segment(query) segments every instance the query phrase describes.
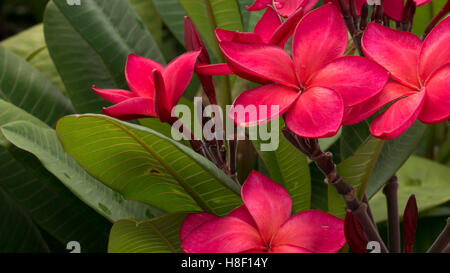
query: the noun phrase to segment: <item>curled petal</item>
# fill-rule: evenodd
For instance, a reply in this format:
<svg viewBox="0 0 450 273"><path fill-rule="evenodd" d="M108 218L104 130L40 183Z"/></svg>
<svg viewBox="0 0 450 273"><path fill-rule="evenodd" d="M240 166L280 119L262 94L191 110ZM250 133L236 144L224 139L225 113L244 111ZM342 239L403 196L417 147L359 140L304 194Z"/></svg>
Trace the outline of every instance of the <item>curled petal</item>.
<svg viewBox="0 0 450 273"><path fill-rule="evenodd" d="M247 223L235 217L226 217L205 223L194 230L181 242L181 249L187 253L233 253L242 252L253 249L260 249L263 245L260 235L256 229Z"/></svg>
<svg viewBox="0 0 450 273"><path fill-rule="evenodd" d="M180 241L182 241L194 230L203 224L211 221L219 219L219 217L213 214L205 212L201 212L203 213L193 213L188 215L184 220L180 229Z"/></svg>
<svg viewBox="0 0 450 273"><path fill-rule="evenodd" d="M356 56L348 56L336 59L327 65L316 74L312 78L306 85L310 87L317 86L325 87L337 91L342 97L345 107L356 105L374 96L382 90L389 78L388 72L382 67L364 58Z"/></svg>
<svg viewBox="0 0 450 273"><path fill-rule="evenodd" d="M420 114L419 118L422 122L430 124L437 123L450 119L450 63L445 65L435 72L429 79L426 84L425 89L425 100L424 105Z"/></svg>
<svg viewBox="0 0 450 273"><path fill-rule="evenodd" d="M382 107L391 102L402 97L414 94L418 92L394 81L389 81L386 85L381 92L376 95L368 100L360 104L350 107L345 108L344 113L343 125L350 125L358 123L364 120L372 115L382 108Z"/></svg>
<svg viewBox="0 0 450 273"><path fill-rule="evenodd" d="M407 253L412 253L414 243L415 239L415 235L417 227L418 209L416 200L415 195L411 195L408 201L404 211L403 218L403 230L404 252Z"/></svg>
<svg viewBox="0 0 450 273"><path fill-rule="evenodd" d="M341 96L335 91L330 89L318 87L314 87L309 89L308 89L298 98L296 102L285 115L286 124L290 130L299 136L309 138L333 137L338 131L341 125L344 107Z"/></svg>
<svg viewBox="0 0 450 273"><path fill-rule="evenodd" d="M216 34L216 38L219 43L225 41L231 42L236 34L236 31L232 31L220 29L216 29L215 34Z"/></svg>
<svg viewBox="0 0 450 273"><path fill-rule="evenodd" d="M127 61L126 65L125 72L126 79L131 90L132 90L136 97L142 97L153 98L154 94L154 84L153 79L151 75L153 70L156 69L160 71L164 71L164 67L160 64L152 60L132 54L130 54Z"/></svg>
<svg viewBox="0 0 450 273"><path fill-rule="evenodd" d="M329 4L312 11L301 19L295 31L293 41L293 57L298 78L301 83L305 84L309 78L323 67L329 62L338 57L342 56L346 48L347 42L347 29L342 16L333 4Z"/></svg>
<svg viewBox="0 0 450 273"><path fill-rule="evenodd" d="M309 210L295 214L282 225L272 241L274 245L279 245L288 244L303 248L315 253L333 253L338 251L343 247L346 242L344 231L344 221L330 214L321 211Z"/></svg>
<svg viewBox="0 0 450 273"><path fill-rule="evenodd" d="M300 94L293 89L277 84L269 84L252 89L244 92L236 98L233 104L233 108L230 111L230 116L235 122L237 124L241 126L249 126L266 123L268 121L277 118L289 109L289 107L293 104Z"/></svg>
<svg viewBox="0 0 450 273"><path fill-rule="evenodd" d="M207 76L229 75L235 74L233 72L228 65L229 64L212 64L210 65L197 65L195 69L195 71L199 74Z"/></svg>
<svg viewBox="0 0 450 273"><path fill-rule="evenodd" d="M130 92L125 90L115 89L100 89L95 86L92 87L92 88L96 94L105 99L113 103L119 103L135 96Z"/></svg>
<svg viewBox="0 0 450 273"><path fill-rule="evenodd" d="M351 211L347 211L344 222L344 231L347 242L353 252L358 253L367 253L366 247L367 245L367 241L364 234L362 226L357 218Z"/></svg>
<svg viewBox="0 0 450 273"><path fill-rule="evenodd" d="M435 27L433 29L427 37L423 43L420 53L420 74L421 82L425 83L427 79L431 76L434 71L438 69L445 64L450 63L450 52L449 48L450 40L450 17L447 17Z"/></svg>
<svg viewBox="0 0 450 273"><path fill-rule="evenodd" d="M271 5L273 0L255 0L255 1L251 6L247 6L246 9L249 11L257 11L261 10L265 8L269 5Z"/></svg>
<svg viewBox="0 0 450 273"><path fill-rule="evenodd" d="M370 23L363 35L362 42L362 48L365 55L385 68L391 73L391 77L404 84L412 88L419 86L418 77L418 58L422 42L418 37L410 33L396 30L374 23Z"/></svg>
<svg viewBox="0 0 450 273"><path fill-rule="evenodd" d="M123 120L130 120L139 118L152 117L157 117L155 109L154 100L151 98L147 98L138 97L129 99L107 108L103 108L103 114Z"/></svg>
<svg viewBox="0 0 450 273"><path fill-rule="evenodd" d="M264 242L268 245L271 241L273 235L277 232L279 227L289 218L291 212L292 202L288 192L280 185L256 171L252 171L243 186L241 192L242 199L245 205L258 227L258 229Z"/></svg>
<svg viewBox="0 0 450 273"><path fill-rule="evenodd" d="M403 6L404 0L390 0L386 1L383 1L383 9L385 14L390 18L398 22L402 21L403 17Z"/></svg>
<svg viewBox="0 0 450 273"><path fill-rule="evenodd" d="M391 139L400 135L409 128L418 116L422 108L425 96L425 92L421 91L401 99L395 102L384 112L374 119L370 127L370 131L372 135L381 139Z"/></svg>
<svg viewBox="0 0 450 273"><path fill-rule="evenodd" d="M196 51L183 54L172 61L166 68L163 73L164 81L168 98L170 102L171 107L175 106L187 87L192 77L194 70L194 66L201 51Z"/></svg>
<svg viewBox="0 0 450 273"><path fill-rule="evenodd" d="M294 66L290 57L285 51L278 47L270 45L258 44L252 44L228 42L222 42L220 44L222 51L227 59L231 69L238 75L249 80L259 79L258 82L262 83L266 83L271 81L295 88L298 86L294 69Z"/></svg>
<svg viewBox="0 0 450 273"><path fill-rule="evenodd" d="M201 52L198 58L198 62L200 63L209 64L210 62L210 57L206 47L199 33L191 19L185 15L184 20L184 34L185 46L187 51L196 51L201 50Z"/></svg>
<svg viewBox="0 0 450 273"><path fill-rule="evenodd" d="M264 43L268 43L270 39L275 31L282 23L282 21L276 12L272 7L268 7L270 8L267 8L264 14L255 26L254 31L255 34L259 35Z"/></svg>
<svg viewBox="0 0 450 273"><path fill-rule="evenodd" d="M282 23L273 33L272 37L270 37L269 43L272 44L276 45L282 48L284 48L286 42L287 42L294 32L296 27L303 16L305 11L301 8L300 8Z"/></svg>
<svg viewBox="0 0 450 273"><path fill-rule="evenodd" d="M152 75L154 79L155 85L155 93L154 100L156 101L155 106L155 110L159 118L162 122L168 122L171 118L171 108L170 98L165 86L164 79L160 71L156 69L152 71Z"/></svg>

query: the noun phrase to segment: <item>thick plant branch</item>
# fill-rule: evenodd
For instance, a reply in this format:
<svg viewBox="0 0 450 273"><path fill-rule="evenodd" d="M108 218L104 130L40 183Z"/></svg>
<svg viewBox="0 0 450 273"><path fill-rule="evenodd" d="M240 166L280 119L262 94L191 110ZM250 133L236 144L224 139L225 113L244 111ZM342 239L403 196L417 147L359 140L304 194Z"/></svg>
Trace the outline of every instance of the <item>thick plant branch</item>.
<svg viewBox="0 0 450 273"><path fill-rule="evenodd" d="M340 7L341 12L345 21L347 28L349 32L352 37L354 44L360 56L364 56L361 48L361 41L362 33L363 32L358 29L357 17L356 4L355 0L350 0L348 5L345 0L338 0Z"/></svg>
<svg viewBox="0 0 450 273"><path fill-rule="evenodd" d="M396 176L395 175L389 179L383 189L383 193L385 194L387 202L388 216L388 228L389 248L390 252L397 253L401 253L400 228L398 209L398 190L399 184Z"/></svg>
<svg viewBox="0 0 450 273"><path fill-rule="evenodd" d="M450 250L449 249L450 239L450 216L447 220L447 223L444 229L438 237L431 247L427 252L428 253L439 253Z"/></svg>
<svg viewBox="0 0 450 273"><path fill-rule="evenodd" d="M343 180L338 173L332 157L332 153L328 152L324 153L321 149L317 139L310 139L298 137L286 127L282 131L282 132L286 139L298 149L310 158L315 163L325 176L325 182L330 185L332 185L343 198L346 203L346 207L355 214L363 227L366 236L368 241L376 241L380 243L381 251L383 253L389 252L386 247L369 215L366 204L358 201L354 188Z"/></svg>

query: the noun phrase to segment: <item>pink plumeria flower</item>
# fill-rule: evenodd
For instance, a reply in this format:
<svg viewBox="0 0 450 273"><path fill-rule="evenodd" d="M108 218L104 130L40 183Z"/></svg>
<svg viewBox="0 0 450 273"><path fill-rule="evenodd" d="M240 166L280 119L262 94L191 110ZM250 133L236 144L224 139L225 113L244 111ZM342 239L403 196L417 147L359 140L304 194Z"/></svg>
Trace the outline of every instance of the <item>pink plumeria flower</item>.
<svg viewBox="0 0 450 273"><path fill-rule="evenodd" d="M393 20L400 22L403 18L404 0L384 0L382 3L384 13L390 18ZM363 4L369 2L366 0L355 0L356 7L357 11L357 15L360 16L361 10ZM414 0L416 6L421 6L426 4L432 1L433 0ZM325 3L332 2L338 6L339 8L339 4L338 0L325 0ZM349 0L346 0L347 3L349 3Z"/></svg>
<svg viewBox="0 0 450 273"><path fill-rule="evenodd" d="M214 214L206 213L191 214L184 220L180 232L181 247L184 252L191 253L230 253L247 252L322 253L333 253L338 251L345 245L344 226L344 221L332 215L321 211L311 210L304 211L291 216L292 201L288 193L282 186L254 170L244 184L241 191L241 195L244 205L236 208L225 217L220 218Z"/></svg>
<svg viewBox="0 0 450 273"><path fill-rule="evenodd" d="M370 23L362 38L362 48L366 56L386 68L394 80L389 82L381 93L361 105L347 109L344 123L349 124L361 121L374 113L388 103L395 101L387 110L375 118L370 127L371 134L382 139L391 139L397 137L410 127L417 118L424 123L432 124L441 122L450 119L450 18L446 18L440 24L435 27L423 42L418 37L411 33L394 30L375 23Z"/></svg>
<svg viewBox="0 0 450 273"><path fill-rule="evenodd" d="M266 8L269 6L273 6L281 17L288 17L292 15L295 11L302 8L306 14L308 12L317 4L318 0L256 0L252 5L247 7L247 10L252 11L258 11Z"/></svg>
<svg viewBox="0 0 450 273"><path fill-rule="evenodd" d="M158 62L132 54L130 54L127 60L125 71L126 80L132 92L126 90L116 89L101 89L94 86L93 89L99 96L115 104L115 105L102 109L104 114L120 119L126 120L149 117L159 117L164 123L171 120L170 114L172 109L178 102L185 90L191 79L196 61L200 51L186 53L173 60L166 68Z"/></svg>
<svg viewBox="0 0 450 273"><path fill-rule="evenodd" d="M220 45L230 67L238 76L264 85L247 91L238 96L234 102L233 107L241 105L245 107L252 105L267 105L268 113L257 113L253 115L234 115L230 112L231 117L239 126L251 126L267 122L284 114L286 123L289 129L299 136L310 138L316 138L333 136L338 132L343 118L344 108L359 104L374 96L382 90L388 79L388 72L380 66L365 58L354 56L341 57L346 49L348 36L345 23L341 15L334 5L328 4L311 12L301 19L295 31L293 39L293 59L282 49L273 45L241 43L222 41ZM280 107L278 111L271 111L272 104Z"/></svg>

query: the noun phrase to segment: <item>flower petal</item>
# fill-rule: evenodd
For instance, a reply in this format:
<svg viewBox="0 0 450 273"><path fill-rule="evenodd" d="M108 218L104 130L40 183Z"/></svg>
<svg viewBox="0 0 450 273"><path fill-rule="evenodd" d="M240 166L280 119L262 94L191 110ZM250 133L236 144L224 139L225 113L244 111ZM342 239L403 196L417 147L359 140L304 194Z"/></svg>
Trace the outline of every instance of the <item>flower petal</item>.
<svg viewBox="0 0 450 273"><path fill-rule="evenodd" d="M194 230L181 242L181 249L187 253L235 253L257 248L261 248L263 245L261 238L258 232L255 228L243 221L235 217L226 217L205 223Z"/></svg>
<svg viewBox="0 0 450 273"><path fill-rule="evenodd" d="M256 171L252 171L242 187L241 194L243 202L257 225L262 238L266 245L271 241L273 235L277 232L279 227L289 218L291 211L292 201L287 191L280 185Z"/></svg>
<svg viewBox="0 0 450 273"><path fill-rule="evenodd" d="M260 20L259 20L255 26L254 31L255 34L259 35L264 43L268 43L270 39L275 31L282 23L282 21L275 10L271 7L268 7L263 15Z"/></svg>
<svg viewBox="0 0 450 273"><path fill-rule="evenodd" d="M425 89L425 100L424 105L420 114L419 118L422 122L430 124L437 123L450 119L450 63L445 65L435 72L429 79L426 84Z"/></svg>
<svg viewBox="0 0 450 273"><path fill-rule="evenodd" d="M255 80L255 77L261 83L266 83L271 81L295 88L298 86L293 63L289 55L283 50L277 46L260 44L252 44L228 42L224 42L220 43L222 51L227 59L231 69L238 75L249 80ZM279 69L281 67L284 69Z"/></svg>
<svg viewBox="0 0 450 273"><path fill-rule="evenodd" d="M389 81L386 85L381 92L376 95L368 100L360 104L350 107L344 109L344 114L343 125L350 125L358 123L364 120L369 117L375 113L385 105L401 97L411 95L416 93L417 91L411 89L405 86L394 81Z"/></svg>
<svg viewBox="0 0 450 273"><path fill-rule="evenodd" d="M229 41L229 42L233 40L234 36L236 35L236 31L232 31L221 29L216 29L215 34L216 34L216 38L219 43L223 41Z"/></svg>
<svg viewBox="0 0 450 273"><path fill-rule="evenodd" d="M318 87L314 87L307 90L301 95L295 104L289 110L285 115L286 124L290 130L299 136L309 138L333 137L338 131L342 122L344 106L341 96L335 91L330 89Z"/></svg>
<svg viewBox="0 0 450 273"><path fill-rule="evenodd" d="M255 228L257 228L257 226L252 217L247 209L244 205L242 205L232 210L227 216L228 217L234 217L238 218L243 221L249 224Z"/></svg>
<svg viewBox="0 0 450 273"><path fill-rule="evenodd" d="M164 79L162 73L158 70L152 70L152 75L154 80L155 86L155 94L154 98L155 102L155 110L161 122L168 122L171 118L171 110L170 95L167 91L165 85Z"/></svg>
<svg viewBox="0 0 450 273"><path fill-rule="evenodd" d="M227 64L212 64L210 65L197 65L195 69L196 73L198 73L207 76L229 75L235 74L234 73Z"/></svg>
<svg viewBox="0 0 450 273"><path fill-rule="evenodd" d="M356 56L348 56L336 59L327 65L316 74L312 78L306 85L310 87L317 86L325 87L337 91L342 97L345 107L356 105L374 96L382 90L389 78L388 72L382 67L364 58Z"/></svg>
<svg viewBox="0 0 450 273"><path fill-rule="evenodd" d="M282 17L290 17L294 12L300 8L304 8L303 9L306 13L310 11L315 5L318 1L319 0L275 0L274 2L274 6L278 12Z"/></svg>
<svg viewBox="0 0 450 273"><path fill-rule="evenodd" d="M232 41L234 42L243 43L251 43L260 44L264 43L262 39L259 35L255 33L245 32L236 32L235 36L234 36Z"/></svg>
<svg viewBox="0 0 450 273"><path fill-rule="evenodd" d="M194 230L203 224L212 221L219 219L219 217L211 213L203 212L201 213L193 213L188 215L184 220L180 229L180 241L182 241Z"/></svg>
<svg viewBox="0 0 450 273"><path fill-rule="evenodd" d="M91 87L95 93L106 100L107 100L113 103L119 103L135 96L129 91L117 89L100 89L95 86Z"/></svg>
<svg viewBox="0 0 450 273"><path fill-rule="evenodd" d="M346 48L348 38L346 25L340 13L333 4L327 4L322 7L312 11L301 19L295 31L293 41L293 57L298 78L301 83L306 83L309 78L329 62L338 57L342 56Z"/></svg>
<svg viewBox="0 0 450 273"><path fill-rule="evenodd" d="M344 221L332 215L325 212L313 210L308 210L295 214L282 225L272 241L274 245L290 244L299 247L304 248L315 253L332 253L336 252L342 248L346 242L344 232Z"/></svg>
<svg viewBox="0 0 450 273"><path fill-rule="evenodd" d="M420 52L420 59L419 63L420 67L420 74L421 82L424 83L431 75L434 71L438 69L445 64L450 63L450 52L449 48L450 40L450 17L448 17L442 21L432 30L424 41L422 48Z"/></svg>
<svg viewBox="0 0 450 273"><path fill-rule="evenodd" d="M255 1L251 6L247 6L246 9L249 11L257 11L261 10L265 8L269 5L271 5L273 0L255 0Z"/></svg>
<svg viewBox="0 0 450 273"><path fill-rule="evenodd" d="M426 4L432 1L433 0L414 0L414 1L416 5L417 6L421 6Z"/></svg>
<svg viewBox="0 0 450 273"><path fill-rule="evenodd" d="M312 253L310 250L300 247L292 245L285 244L283 245L274 246L267 252L272 253Z"/></svg>
<svg viewBox="0 0 450 273"><path fill-rule="evenodd" d="M384 112L374 119L370 127L370 131L372 135L381 139L391 139L400 135L409 128L418 116L422 108L426 92L422 91L401 99L395 102Z"/></svg>
<svg viewBox="0 0 450 273"><path fill-rule="evenodd" d="M284 48L285 44L293 34L298 23L301 19L305 13L303 9L298 9L297 11L290 16L274 31L272 36L269 41L270 44L273 44L278 46L282 48Z"/></svg>
<svg viewBox="0 0 450 273"><path fill-rule="evenodd" d="M398 22L402 21L403 17L403 6L404 0L390 0L386 1L383 1L383 9L385 14L390 18Z"/></svg>
<svg viewBox="0 0 450 273"><path fill-rule="evenodd" d="M142 97L153 98L154 94L154 84L152 76L152 71L155 69L162 71L164 70L164 67L160 64L152 60L132 54L131 53L128 57L125 69L125 73L126 79L131 90L132 90L136 97Z"/></svg>
<svg viewBox="0 0 450 273"><path fill-rule="evenodd" d="M170 103L171 107L175 106L185 90L191 80L194 70L194 66L199 55L201 51L196 51L183 54L172 61L166 68L163 73L164 81L168 98Z"/></svg>
<svg viewBox="0 0 450 273"><path fill-rule="evenodd" d="M422 41L418 37L411 33L396 30L374 23L370 23L363 35L362 42L362 48L365 55L385 68L391 73L391 77L412 88L419 86L417 69L418 65L418 58Z"/></svg>
<svg viewBox="0 0 450 273"><path fill-rule="evenodd" d="M103 108L103 113L106 115L117 118L123 120L130 120L138 118L149 117L157 117L155 109L154 100L150 98L135 97L137 98L132 98L119 103L114 105L107 108Z"/></svg>
<svg viewBox="0 0 450 273"><path fill-rule="evenodd" d="M293 104L300 94L293 89L277 84L269 84L252 89L244 92L235 99L233 106L229 113L230 117L235 121L235 123L241 126L252 126L258 124L262 124L278 117L288 110L291 105ZM278 107L277 111L272 111L272 106ZM261 108L261 106L266 106L266 108Z"/></svg>

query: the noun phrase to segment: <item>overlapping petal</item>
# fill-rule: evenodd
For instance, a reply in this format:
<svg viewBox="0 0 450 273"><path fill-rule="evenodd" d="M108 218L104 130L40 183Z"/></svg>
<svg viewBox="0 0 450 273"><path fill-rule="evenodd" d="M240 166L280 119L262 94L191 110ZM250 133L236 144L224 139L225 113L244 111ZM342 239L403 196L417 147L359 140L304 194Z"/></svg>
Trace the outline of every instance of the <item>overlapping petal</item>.
<svg viewBox="0 0 450 273"><path fill-rule="evenodd" d="M425 92L421 91L401 99L395 102L383 113L375 118L370 127L370 131L373 136L383 139L391 139L397 137L409 128L418 116L422 108L424 102Z"/></svg>
<svg viewBox="0 0 450 273"><path fill-rule="evenodd" d="M251 215L245 205L241 205L243 206L240 206L231 211L227 216L228 217L234 217L238 218L243 221L249 224L255 228L257 229L258 228Z"/></svg>
<svg viewBox="0 0 450 273"><path fill-rule="evenodd" d="M182 241L194 230L203 224L212 221L219 219L219 217L211 213L203 212L199 213L193 213L188 215L184 220L180 229L180 241Z"/></svg>
<svg viewBox="0 0 450 273"><path fill-rule="evenodd" d="M284 48L285 44L293 34L298 23L305 13L304 9L302 8L300 9L299 9L290 16L273 32L272 36L269 41L270 44L273 44L278 46L282 48Z"/></svg>
<svg viewBox="0 0 450 273"><path fill-rule="evenodd" d="M182 241L181 246L182 250L187 253L233 253L242 252L253 249L259 249L263 244L261 237L256 229L247 223L235 217L225 217L213 221L207 222L203 224L193 231Z"/></svg>
<svg viewBox="0 0 450 273"><path fill-rule="evenodd" d="M339 130L342 121L344 108L341 96L335 91L330 89L319 87L314 87L309 89L308 89L298 98L296 102L285 115L286 124L290 130L299 136L309 138L314 138L329 137L335 135Z"/></svg>
<svg viewBox="0 0 450 273"><path fill-rule="evenodd" d="M271 81L295 88L298 86L294 66L290 57L284 50L276 46L261 44L253 44L229 42L225 41L220 43L221 49L228 61L230 68L238 75L244 78L262 83L272 82Z"/></svg>
<svg viewBox="0 0 450 273"><path fill-rule="evenodd" d="M253 171L244 184L241 191L242 200L257 225L262 238L265 243L269 244L273 236L281 225L288 219L291 213L292 201L287 191L280 185L261 174L259 172Z"/></svg>
<svg viewBox="0 0 450 273"><path fill-rule="evenodd" d="M336 252L343 247L346 241L344 234L344 221L330 214L321 211L309 210L295 214L286 222L281 226L278 232L273 239L272 243L275 245L280 245L287 244L306 249L312 252L321 253L329 253Z"/></svg>
<svg viewBox="0 0 450 273"><path fill-rule="evenodd" d="M273 0L255 0L253 4L251 6L247 6L246 9L249 11L257 11L261 10L265 8L269 5L271 5Z"/></svg>
<svg viewBox="0 0 450 273"><path fill-rule="evenodd" d="M135 96L129 91L118 89L102 89L98 88L94 85L92 88L96 94L105 99L113 103L119 103Z"/></svg>
<svg viewBox="0 0 450 273"><path fill-rule="evenodd" d="M383 9L385 14L390 18L398 22L402 21L403 15L403 8L404 0L386 0L388 1L383 1Z"/></svg>
<svg viewBox="0 0 450 273"><path fill-rule="evenodd" d="M362 102L374 96L382 90L389 78L388 72L382 67L364 58L356 56L349 56L336 59L327 65L311 78L307 83L308 88L316 86L321 87L325 87L337 91L342 97L345 107L353 106Z"/></svg>
<svg viewBox="0 0 450 273"><path fill-rule="evenodd" d="M237 124L241 126L247 126L261 124L276 118L285 113L294 102L300 94L300 93L293 89L277 84L269 84L252 89L244 92L236 98L233 104L233 107L230 112L230 116L235 122ZM272 106L279 109L272 111ZM260 107L266 105L265 109Z"/></svg>
<svg viewBox="0 0 450 273"><path fill-rule="evenodd" d="M164 70L164 67L160 64L152 60L139 56L133 54L129 54L126 65L125 72L126 79L131 90L132 90L136 97L142 97L153 98L154 92L154 84L153 79L151 75L153 70L156 69L162 71Z"/></svg>
<svg viewBox="0 0 450 273"><path fill-rule="evenodd" d="M264 43L268 43L276 29L282 24L282 21L276 12L273 8L269 7L270 8L267 8L265 12L261 18L255 26L254 31L254 33L258 35L262 40Z"/></svg>
<svg viewBox="0 0 450 273"><path fill-rule="evenodd" d="M411 33L399 31L385 27L375 23L370 23L363 35L362 42L362 48L366 56L379 64L388 70L393 78L406 85L412 88L419 86L418 77L418 62L419 54L422 42L418 37Z"/></svg>
<svg viewBox="0 0 450 273"><path fill-rule="evenodd" d="M299 81L303 84L307 82L310 77L332 60L343 55L346 48L347 42L347 29L342 16L333 4L328 4L311 12L300 21L294 33L293 44L293 57Z"/></svg>
<svg viewBox="0 0 450 273"><path fill-rule="evenodd" d="M445 64L450 63L450 52L449 48L450 42L450 17L447 17L434 28L427 37L423 43L420 54L420 78L423 84L433 72L438 69Z"/></svg>
<svg viewBox="0 0 450 273"><path fill-rule="evenodd" d="M425 100L424 105L420 114L419 118L422 122L431 124L441 122L450 119L450 63L445 65L435 72L426 83L425 92Z"/></svg>
<svg viewBox="0 0 450 273"><path fill-rule="evenodd" d="M153 98L135 97L124 101L114 105L107 108L103 108L103 114L111 116L123 120L128 120L145 117L157 117Z"/></svg>

